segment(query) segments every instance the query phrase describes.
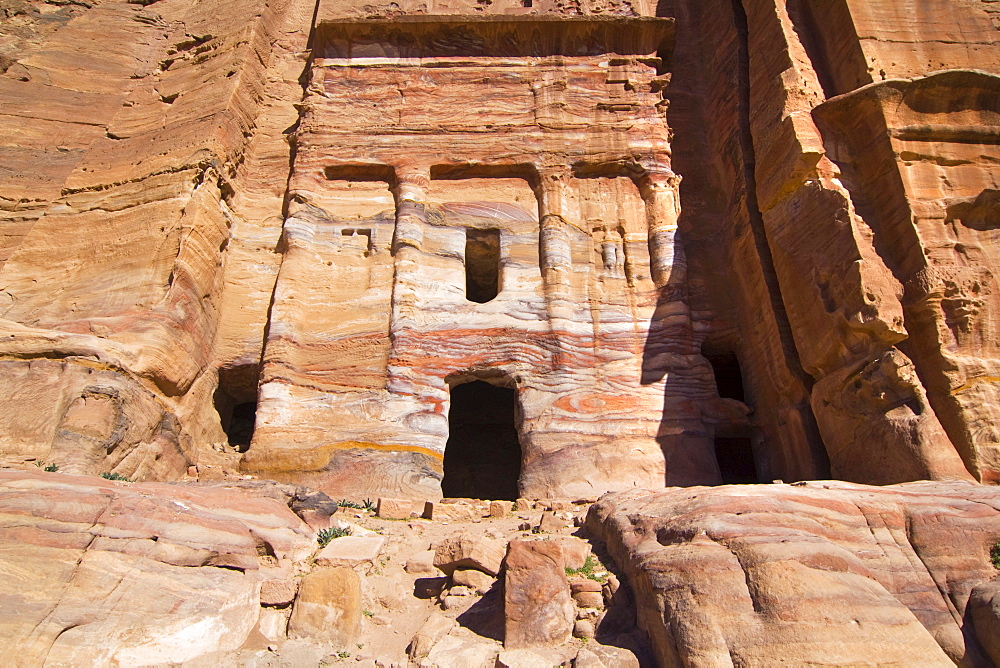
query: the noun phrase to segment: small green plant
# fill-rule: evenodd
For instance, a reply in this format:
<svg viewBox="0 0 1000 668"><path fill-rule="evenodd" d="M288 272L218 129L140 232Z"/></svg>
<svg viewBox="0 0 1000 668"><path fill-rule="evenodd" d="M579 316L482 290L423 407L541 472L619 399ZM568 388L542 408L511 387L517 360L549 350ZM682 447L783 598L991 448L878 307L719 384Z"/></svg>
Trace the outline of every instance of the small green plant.
<svg viewBox="0 0 1000 668"><path fill-rule="evenodd" d="M362 612L364 616L369 618L374 617L375 613L373 611L365 609Z"/></svg>
<svg viewBox="0 0 1000 668"><path fill-rule="evenodd" d="M608 575L606 572L597 573L598 568L601 564L594 559L593 555L588 555L583 566L577 570L569 567L565 567L565 572L567 576L581 575L589 579L599 582L606 582Z"/></svg>
<svg viewBox="0 0 1000 668"><path fill-rule="evenodd" d="M990 551L990 557L992 565L997 569L1000 570L1000 542L996 542L992 547Z"/></svg>
<svg viewBox="0 0 1000 668"><path fill-rule="evenodd" d="M110 473L103 473L99 476L107 480L129 482L133 482L135 481L127 477L121 475L115 472Z"/></svg>
<svg viewBox="0 0 1000 668"><path fill-rule="evenodd" d="M337 527L331 527L333 528L322 529L317 536L317 541L320 547L325 547L333 539L351 535L351 531L350 527L343 528Z"/></svg>
<svg viewBox="0 0 1000 668"><path fill-rule="evenodd" d="M373 512L377 512L376 504L370 499L366 499L361 503L356 502L346 499L341 499L338 503L339 507Z"/></svg>
<svg viewBox="0 0 1000 668"><path fill-rule="evenodd" d="M54 463L44 466L43 470L46 472L57 472L58 470L58 466Z"/></svg>
<svg viewBox="0 0 1000 668"><path fill-rule="evenodd" d="M335 655L337 659L344 660L350 658L350 653L346 651L339 651L335 653Z"/></svg>

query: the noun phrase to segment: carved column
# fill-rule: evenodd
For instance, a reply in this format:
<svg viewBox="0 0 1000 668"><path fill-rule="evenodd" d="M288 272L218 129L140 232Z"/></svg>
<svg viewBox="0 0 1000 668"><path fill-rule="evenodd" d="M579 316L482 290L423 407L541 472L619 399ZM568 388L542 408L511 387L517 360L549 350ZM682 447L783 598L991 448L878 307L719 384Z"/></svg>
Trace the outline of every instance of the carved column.
<svg viewBox="0 0 1000 668"><path fill-rule="evenodd" d="M679 188L680 178L667 167L662 170L648 172L641 180L641 188L646 207L652 279L657 288L661 288L674 280L683 280L683 257L678 255L680 248L676 245L677 223L680 212Z"/></svg>
<svg viewBox="0 0 1000 668"><path fill-rule="evenodd" d="M391 249L394 257L394 277L392 297L392 318L390 324L390 335L411 325L416 312L420 288L419 283L419 268L426 222L426 191L429 185L429 173L426 169L418 167L397 168L394 192L396 204L396 222Z"/></svg>
<svg viewBox="0 0 1000 668"><path fill-rule="evenodd" d="M541 170L539 191L540 221L540 256L543 279L547 298L550 303L570 299L570 274L572 266L570 240L566 227L570 196L570 170L566 168Z"/></svg>

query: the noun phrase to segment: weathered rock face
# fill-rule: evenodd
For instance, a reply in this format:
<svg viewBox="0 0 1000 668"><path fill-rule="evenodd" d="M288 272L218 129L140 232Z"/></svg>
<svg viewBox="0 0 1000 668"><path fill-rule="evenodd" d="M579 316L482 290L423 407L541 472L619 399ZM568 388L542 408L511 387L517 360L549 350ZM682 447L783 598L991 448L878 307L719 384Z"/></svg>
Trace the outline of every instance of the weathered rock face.
<svg viewBox="0 0 1000 668"><path fill-rule="evenodd" d="M42 473L2 471L0 475L0 590L5 598L0 610L0 632L8 648L16 651L16 665L145 665L185 661L208 653L238 649L257 622L260 609L261 565L271 566L308 556L315 546L312 530L280 500L252 495L235 488L174 486L152 483L128 485L95 478Z"/></svg>
<svg viewBox="0 0 1000 668"><path fill-rule="evenodd" d="M678 489L654 493L635 491L609 495L591 509L587 526L602 536L628 574L636 597L639 624L649 634L661 665L769 665L778 657L793 665L878 663L896 665L988 665L987 655L996 658L995 568L989 554L1000 537L1000 497L993 488L964 483L912 483L877 488L832 481L794 486L784 485Z"/></svg>
<svg viewBox="0 0 1000 668"><path fill-rule="evenodd" d="M483 475L503 476L504 496L587 498L626 488L834 477L878 485L920 479L1000 480L1000 339L994 330L1000 61L995 48L1000 10L984 1L650 0L447 0L350 3L340 0L95 2L79 6L28 0L0 6L0 403L0 453L4 462L53 461L66 471L165 481L212 469L305 483L334 494L439 499L444 477L457 496L501 496L481 484ZM472 404L451 400L478 381Z"/></svg>

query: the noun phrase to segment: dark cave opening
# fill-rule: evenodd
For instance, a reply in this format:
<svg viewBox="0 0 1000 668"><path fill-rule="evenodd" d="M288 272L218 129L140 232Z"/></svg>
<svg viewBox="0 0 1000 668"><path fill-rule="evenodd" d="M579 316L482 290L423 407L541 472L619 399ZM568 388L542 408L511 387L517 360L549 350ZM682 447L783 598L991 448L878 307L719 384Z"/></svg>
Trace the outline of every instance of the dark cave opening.
<svg viewBox="0 0 1000 668"><path fill-rule="evenodd" d="M450 498L469 498L499 500L517 500L521 465L521 452L516 423L517 402L515 389L494 386L482 381L473 381L454 387L451 392L451 405L449 415L449 434L444 457L443 496Z"/></svg>
<svg viewBox="0 0 1000 668"><path fill-rule="evenodd" d="M259 365L241 365L219 369L219 382L213 398L215 407L229 444L240 452L244 452L249 448L254 432L257 403L257 386L260 370Z"/></svg>

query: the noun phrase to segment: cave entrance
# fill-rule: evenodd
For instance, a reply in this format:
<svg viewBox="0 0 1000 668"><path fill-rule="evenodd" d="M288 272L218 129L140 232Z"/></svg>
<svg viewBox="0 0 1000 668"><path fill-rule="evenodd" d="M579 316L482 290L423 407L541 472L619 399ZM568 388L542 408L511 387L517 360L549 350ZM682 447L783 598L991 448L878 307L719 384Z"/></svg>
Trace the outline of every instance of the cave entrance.
<svg viewBox="0 0 1000 668"><path fill-rule="evenodd" d="M722 479L723 484L752 484L761 482L759 478L757 462L754 455L753 443L746 428L735 428L722 425L717 427L714 448ZM712 367L719 397L745 402L745 393L741 368L736 354L729 351L710 353L702 352Z"/></svg>
<svg viewBox="0 0 1000 668"><path fill-rule="evenodd" d="M219 369L219 383L214 395L214 404L229 444L240 452L244 452L249 448L254 432L257 403L257 388L260 371L260 365L241 365Z"/></svg>
<svg viewBox="0 0 1000 668"><path fill-rule="evenodd" d="M495 386L482 381L474 381L455 386L451 392L451 405L449 415L449 435L444 456L442 490L444 497L501 500L517 500L521 465L521 452L516 424L517 416L517 400L515 389Z"/></svg>

